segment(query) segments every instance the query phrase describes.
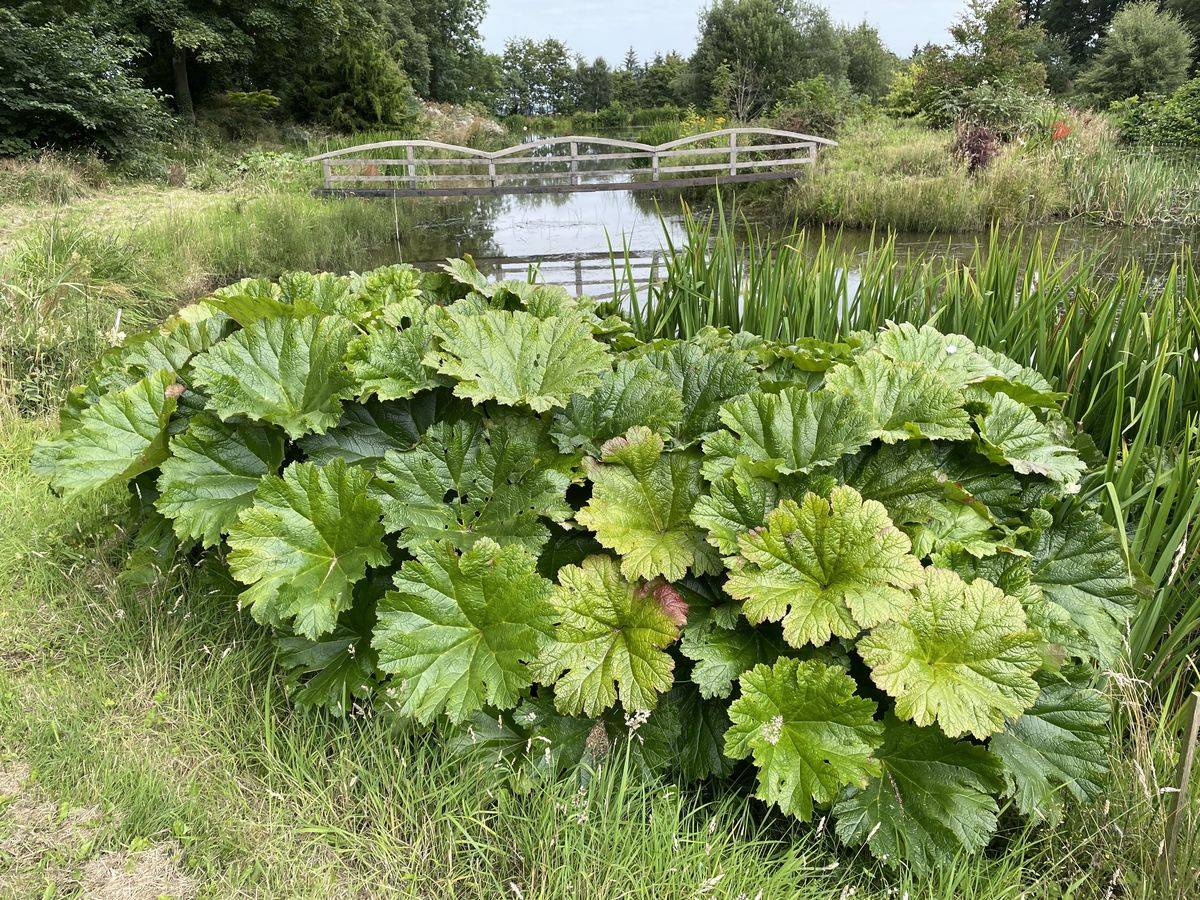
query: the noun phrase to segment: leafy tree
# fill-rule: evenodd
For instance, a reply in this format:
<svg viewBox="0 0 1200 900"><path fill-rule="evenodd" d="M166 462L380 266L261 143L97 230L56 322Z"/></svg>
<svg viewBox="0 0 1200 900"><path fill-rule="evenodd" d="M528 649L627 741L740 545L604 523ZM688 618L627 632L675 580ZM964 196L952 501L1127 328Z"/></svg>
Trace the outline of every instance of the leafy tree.
<svg viewBox="0 0 1200 900"><path fill-rule="evenodd" d="M1164 0L1163 6L1165 10L1178 16L1188 29L1197 43L1200 47L1200 0Z"/></svg>
<svg viewBox="0 0 1200 900"><path fill-rule="evenodd" d="M438 102L464 102L471 98L472 77L478 74L483 52L479 27L486 10L486 0L411 0L413 24L427 42L430 65L428 97Z"/></svg>
<svg viewBox="0 0 1200 900"><path fill-rule="evenodd" d="M575 80L575 69L566 46L559 40L551 38L539 42L526 38L507 41L501 62L501 92L500 111L505 114L531 115L570 112L572 104L572 87Z"/></svg>
<svg viewBox="0 0 1200 900"><path fill-rule="evenodd" d="M157 96L141 84L130 67L139 52L131 41L86 18L76 17L30 25L9 10L0 10L0 121L0 153L13 153L36 146L72 146L93 143L111 157L126 155L145 145L166 125L167 117Z"/></svg>
<svg viewBox="0 0 1200 900"><path fill-rule="evenodd" d="M1073 65L1086 63L1096 51L1100 37L1106 30L1117 10L1124 4L1126 0L1025 0L1022 4L1026 21L1039 24L1050 35L1057 36L1063 43Z"/></svg>
<svg viewBox="0 0 1200 900"><path fill-rule="evenodd" d="M846 75L852 89L876 102L887 92L898 61L895 55L883 43L877 29L864 21L851 29L842 30L841 38L846 57Z"/></svg>
<svg viewBox="0 0 1200 900"><path fill-rule="evenodd" d="M589 64L581 57L577 60L575 77L576 105L581 109L592 112L597 112L611 103L613 96L613 74L606 60L602 57L598 57Z"/></svg>
<svg viewBox="0 0 1200 900"><path fill-rule="evenodd" d="M1170 93L1186 81L1195 43L1179 18L1173 13L1159 11L1155 3L1146 0L1122 8L1115 16L1094 60L1079 76L1077 85L1081 92L1100 104L1135 96Z"/></svg>
<svg viewBox="0 0 1200 900"><path fill-rule="evenodd" d="M757 106L771 104L787 86L804 77L823 73L836 76L845 74L845 62L841 54L840 40L825 11L793 0L718 0L701 13L699 42L691 60L698 102L708 106L722 90L727 94L731 83L745 88L753 84Z"/></svg>
<svg viewBox="0 0 1200 900"><path fill-rule="evenodd" d="M913 69L912 106L923 115L934 114L948 93L973 89L986 82L990 85L1003 85L1005 89L1034 94L1044 91L1047 67L1038 59L1038 49L1044 40L1044 33L1038 24L1024 25L1018 0L969 0L967 11L950 29L953 42L949 47L929 46L922 51Z"/></svg>
<svg viewBox="0 0 1200 900"><path fill-rule="evenodd" d="M665 56L658 54L645 66L641 79L641 98L644 104L650 107L686 105L686 96L688 73L688 62L677 53L671 52Z"/></svg>

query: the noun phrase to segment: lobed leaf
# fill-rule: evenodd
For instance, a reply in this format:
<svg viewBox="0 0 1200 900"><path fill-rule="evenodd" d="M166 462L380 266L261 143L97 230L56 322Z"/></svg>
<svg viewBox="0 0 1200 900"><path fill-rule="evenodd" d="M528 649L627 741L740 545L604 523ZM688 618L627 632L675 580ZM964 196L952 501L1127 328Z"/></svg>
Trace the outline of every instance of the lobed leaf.
<svg viewBox="0 0 1200 900"><path fill-rule="evenodd" d="M756 796L801 819L811 819L815 804L829 804L846 784L864 786L871 777L880 775L880 766L873 754L881 740L883 726L873 718L877 704L856 695L854 680L841 668L783 657L772 666L761 664L740 676L741 695L728 707L731 725L725 734L725 755L737 760L751 755L759 771Z"/></svg>
<svg viewBox="0 0 1200 900"><path fill-rule="evenodd" d="M858 641L857 652L871 669L873 682L896 700L896 714L924 727L936 722L950 738L970 733L981 740L1002 729L1005 718L1018 716L1035 702L1039 688L1033 678L1042 661L1038 636L1029 630L1021 603L981 578L968 584L953 571L929 567L905 618L879 626Z"/></svg>
<svg viewBox="0 0 1200 900"><path fill-rule="evenodd" d="M875 501L863 501L857 491L845 486L834 489L829 500L809 493L798 503L786 499L767 518L766 527L739 537L739 555L732 560L726 589L732 597L744 600L743 611L752 624L782 620L784 639L794 647L826 644L833 636L854 637L859 631L903 616L912 599L910 591L922 582L921 562L911 554L909 538L893 526L884 507Z"/></svg>

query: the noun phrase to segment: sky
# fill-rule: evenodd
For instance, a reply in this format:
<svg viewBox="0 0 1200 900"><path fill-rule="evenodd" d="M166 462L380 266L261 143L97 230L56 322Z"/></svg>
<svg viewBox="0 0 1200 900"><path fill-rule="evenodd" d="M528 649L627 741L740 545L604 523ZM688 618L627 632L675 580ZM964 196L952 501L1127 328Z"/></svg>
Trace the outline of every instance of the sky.
<svg viewBox="0 0 1200 900"><path fill-rule="evenodd" d="M481 28L486 48L499 53L509 38L524 37L539 39L551 36L561 39L572 50L590 59L602 55L612 62L621 60L629 46L633 46L642 60L674 49L687 57L696 44L699 10L706 4L698 0L514 0L489 0L488 11ZM835 21L855 24L865 19L878 28L885 43L898 54L907 56L915 44L948 41L947 28L965 6L965 0L848 0L828 0L827 5Z"/></svg>

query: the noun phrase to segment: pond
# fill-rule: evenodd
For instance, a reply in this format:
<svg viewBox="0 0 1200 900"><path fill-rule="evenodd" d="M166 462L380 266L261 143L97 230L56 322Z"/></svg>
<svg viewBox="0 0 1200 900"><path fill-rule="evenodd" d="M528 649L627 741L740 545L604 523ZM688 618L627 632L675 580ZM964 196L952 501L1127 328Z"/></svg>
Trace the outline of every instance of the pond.
<svg viewBox="0 0 1200 900"><path fill-rule="evenodd" d="M627 252L636 281L643 282L659 271L668 240L678 245L684 238L685 198L676 193L644 192L595 192L444 199L356 200L329 201L395 204L399 238L370 250L366 259L355 261L363 267L404 261L431 269L447 258L470 254L485 274L499 278L525 278L531 267L536 267L542 280L593 296L611 295L614 275L609 251ZM1164 271L1184 243L1195 243L1196 233L1153 229L1116 229L1070 223L1026 229L1026 234L1048 245L1058 239L1059 254L1083 250L1104 252L1113 270L1132 257L1137 257L1151 273ZM904 232L895 235L901 258L908 251L967 258L986 234L927 234ZM765 234L782 237L792 231L790 224L758 204L752 222ZM874 240L871 231L845 230L841 243L852 256L866 251ZM690 208L699 216L711 210L704 197Z"/></svg>

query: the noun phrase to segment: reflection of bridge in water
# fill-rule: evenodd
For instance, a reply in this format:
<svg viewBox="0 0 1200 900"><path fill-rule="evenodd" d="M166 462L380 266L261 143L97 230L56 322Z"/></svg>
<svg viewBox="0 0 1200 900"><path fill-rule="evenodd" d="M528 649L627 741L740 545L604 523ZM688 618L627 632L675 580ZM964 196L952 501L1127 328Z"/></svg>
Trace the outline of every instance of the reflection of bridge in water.
<svg viewBox="0 0 1200 900"><path fill-rule="evenodd" d="M350 147L311 157L305 161L321 163L323 172L322 195L400 197L461 196L651 190L703 187L799 177L816 159L819 145L834 146L832 140L799 133L760 128L732 128L691 136L658 145L602 137L570 136L537 140L496 151L485 151L427 140L387 141ZM381 152L402 149L402 158L387 157Z"/></svg>

